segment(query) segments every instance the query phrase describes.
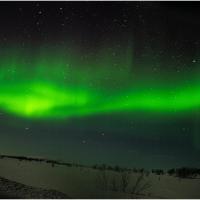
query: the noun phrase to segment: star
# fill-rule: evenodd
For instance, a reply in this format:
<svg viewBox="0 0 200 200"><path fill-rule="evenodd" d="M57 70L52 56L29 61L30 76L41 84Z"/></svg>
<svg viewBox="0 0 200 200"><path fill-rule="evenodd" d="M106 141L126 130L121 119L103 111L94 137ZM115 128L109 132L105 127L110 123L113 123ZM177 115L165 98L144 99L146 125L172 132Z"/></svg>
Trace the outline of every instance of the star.
<svg viewBox="0 0 200 200"><path fill-rule="evenodd" d="M157 71L157 68L155 67L154 66L153 71Z"/></svg>
<svg viewBox="0 0 200 200"><path fill-rule="evenodd" d="M183 126L182 131L186 131L186 128L184 127Z"/></svg>

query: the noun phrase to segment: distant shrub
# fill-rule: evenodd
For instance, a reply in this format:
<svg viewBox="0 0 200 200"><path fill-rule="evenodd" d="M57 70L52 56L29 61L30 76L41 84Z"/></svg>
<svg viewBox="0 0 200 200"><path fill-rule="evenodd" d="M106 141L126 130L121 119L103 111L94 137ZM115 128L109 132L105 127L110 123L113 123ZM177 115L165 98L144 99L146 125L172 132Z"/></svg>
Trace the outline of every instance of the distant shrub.
<svg viewBox="0 0 200 200"><path fill-rule="evenodd" d="M66 166L71 167L72 167L72 164L70 163L65 163Z"/></svg>
<svg viewBox="0 0 200 200"><path fill-rule="evenodd" d="M94 169L98 169L98 165L96 164L91 167Z"/></svg>
<svg viewBox="0 0 200 200"><path fill-rule="evenodd" d="M183 168L180 168L176 169L176 176L182 178L194 178L198 175L199 169L193 168L181 167Z"/></svg>
<svg viewBox="0 0 200 200"><path fill-rule="evenodd" d="M144 173L144 169L142 168L137 171L140 173Z"/></svg>
<svg viewBox="0 0 200 200"><path fill-rule="evenodd" d="M135 173L139 172L138 171L138 170L134 168L131 170Z"/></svg>
<svg viewBox="0 0 200 200"><path fill-rule="evenodd" d="M101 164L103 165L99 165L97 168L100 170L106 170L107 169L106 164Z"/></svg>
<svg viewBox="0 0 200 200"><path fill-rule="evenodd" d="M114 168L114 169L116 172L120 172L121 170L121 169L117 164Z"/></svg>
<svg viewBox="0 0 200 200"><path fill-rule="evenodd" d="M178 177L181 178L194 178L198 175L200 175L200 169L196 168L195 168L184 167L175 169L173 168L168 170L167 172L169 175L173 175Z"/></svg>
<svg viewBox="0 0 200 200"><path fill-rule="evenodd" d="M175 173L175 169L173 167L172 169L170 169L166 172L170 175L174 175Z"/></svg>
<svg viewBox="0 0 200 200"><path fill-rule="evenodd" d="M164 175L164 170L160 169L153 169L152 172L153 173L157 175Z"/></svg>
<svg viewBox="0 0 200 200"><path fill-rule="evenodd" d="M108 165L107 170L113 170L115 169L111 166L109 166Z"/></svg>

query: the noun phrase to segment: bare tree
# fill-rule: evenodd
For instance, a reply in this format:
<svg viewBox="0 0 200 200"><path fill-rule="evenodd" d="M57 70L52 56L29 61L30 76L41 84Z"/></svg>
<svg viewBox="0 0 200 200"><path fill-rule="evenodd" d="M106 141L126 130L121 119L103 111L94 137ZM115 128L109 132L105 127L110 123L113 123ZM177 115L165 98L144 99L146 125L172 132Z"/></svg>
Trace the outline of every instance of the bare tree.
<svg viewBox="0 0 200 200"><path fill-rule="evenodd" d="M106 170L101 170L103 171L99 171L96 177L96 183L97 187L98 187L105 191L108 190L109 180L108 173L107 175Z"/></svg>
<svg viewBox="0 0 200 200"><path fill-rule="evenodd" d="M127 172L122 172L121 175L121 183L122 191L125 192L126 192L126 190L129 184L130 180L130 174Z"/></svg>
<svg viewBox="0 0 200 200"><path fill-rule="evenodd" d="M132 189L132 192L130 193L135 194L141 194L139 193L143 192L151 187L151 184L148 182L144 182L144 173L140 173L142 174L137 178L135 183Z"/></svg>
<svg viewBox="0 0 200 200"><path fill-rule="evenodd" d="M111 190L114 191L118 191L118 186L117 181L115 176L114 175L111 181Z"/></svg>

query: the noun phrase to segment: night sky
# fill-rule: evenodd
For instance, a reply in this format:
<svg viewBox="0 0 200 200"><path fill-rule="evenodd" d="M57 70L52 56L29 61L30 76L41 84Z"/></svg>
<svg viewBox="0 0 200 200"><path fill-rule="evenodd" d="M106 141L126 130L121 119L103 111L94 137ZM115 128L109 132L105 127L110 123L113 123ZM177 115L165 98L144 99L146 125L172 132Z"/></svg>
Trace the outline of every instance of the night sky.
<svg viewBox="0 0 200 200"><path fill-rule="evenodd" d="M44 157L71 162L86 164L106 164L132 167L155 168L163 168L189 166L200 167L200 131L200 29L200 2L194 2L60 2L0 2L0 9L0 153L5 154Z"/></svg>

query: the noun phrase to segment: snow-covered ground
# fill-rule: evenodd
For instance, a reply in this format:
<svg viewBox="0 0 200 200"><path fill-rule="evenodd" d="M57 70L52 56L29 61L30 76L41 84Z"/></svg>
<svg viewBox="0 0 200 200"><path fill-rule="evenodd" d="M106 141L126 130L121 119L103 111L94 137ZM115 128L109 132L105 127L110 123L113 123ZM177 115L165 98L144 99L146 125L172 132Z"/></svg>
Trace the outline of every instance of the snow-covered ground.
<svg viewBox="0 0 200 200"><path fill-rule="evenodd" d="M69 198L66 194L59 192L55 190L46 190L41 188L37 188L29 186L13 181L0 177L0 198L25 198L27 199L32 198L30 199L38 198L36 199L41 198L43 199L48 198L54 199L61 198Z"/></svg>
<svg viewBox="0 0 200 200"><path fill-rule="evenodd" d="M43 162L27 161L21 161L14 159L3 158L5 159L0 159L0 176L7 179L30 186L50 190L54 190L63 193L72 198L144 198L200 198L200 179L182 179L166 175L156 175L151 173L143 176L139 173L122 174L122 173L111 171L104 172L99 170L82 167L70 167L58 165L52 166L51 164ZM124 180L128 182L128 186L122 192L122 178L124 174ZM0 184L5 184L1 180Z"/></svg>

